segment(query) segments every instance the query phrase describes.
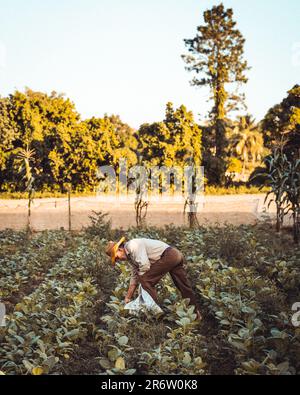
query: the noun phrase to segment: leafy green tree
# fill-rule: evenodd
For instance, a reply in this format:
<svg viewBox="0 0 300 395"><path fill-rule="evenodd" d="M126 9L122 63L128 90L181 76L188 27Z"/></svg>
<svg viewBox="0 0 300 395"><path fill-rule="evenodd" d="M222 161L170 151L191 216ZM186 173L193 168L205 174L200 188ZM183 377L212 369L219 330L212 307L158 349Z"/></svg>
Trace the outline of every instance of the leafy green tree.
<svg viewBox="0 0 300 395"><path fill-rule="evenodd" d="M43 108L41 105L41 100L46 95L39 93L34 92L28 89L24 93L17 91L12 95L8 96L11 103L13 119L14 119L20 132L20 139L16 143L19 147L29 149L34 141L43 141L43 125L42 121L43 115L42 116Z"/></svg>
<svg viewBox="0 0 300 395"><path fill-rule="evenodd" d="M164 122L156 122L151 124L146 123L141 125L137 133L136 132L136 137L138 142L137 151L143 159L143 163L149 166L163 166L165 162L165 155L166 147L168 146L170 137L170 132Z"/></svg>
<svg viewBox="0 0 300 395"><path fill-rule="evenodd" d="M96 155L95 159L98 168L98 166L112 165L118 177L121 170L119 166L122 159L126 159L128 168L129 167L137 163L137 156L135 151L137 146L137 142L134 134L134 130L128 125L122 122L119 116L115 115L110 115L112 116L105 115L104 118L96 118L94 117L88 120L84 121L90 136L93 140L95 145L94 151ZM120 187L120 183L117 183L117 191ZM98 184L99 180L95 179L96 184Z"/></svg>
<svg viewBox="0 0 300 395"><path fill-rule="evenodd" d="M151 124L142 124L136 135L138 142L137 150L139 154L143 159L144 165L161 167L164 166L175 169L182 169L184 165L190 165L191 161L196 166L200 165L202 158L202 131L194 120L192 112L188 111L183 105L176 109L173 108L173 104L169 102L166 106L165 118L163 122L158 122ZM171 174L171 184L175 186L175 174ZM162 186L163 181L160 177L160 185Z"/></svg>
<svg viewBox="0 0 300 395"><path fill-rule="evenodd" d="M218 185L221 183L222 175L227 168L229 164L228 159L230 155L227 152L226 159L216 155L216 150L214 134L214 126L210 124L199 125L202 130L203 158L202 162L205 169L205 175L208 184L214 185ZM225 131L225 136L228 128L231 129L231 123L230 126L226 126Z"/></svg>
<svg viewBox="0 0 300 395"><path fill-rule="evenodd" d="M24 93L17 91L8 98L11 107L10 116L11 123L16 125L18 132L18 136L14 141L15 152L10 158L10 168L14 170L14 163L17 159L18 152L22 150L34 150L35 153L33 166L41 169L41 174L36 182L37 189L41 189L45 186L52 190L56 179L54 175L55 169L54 163L52 160L53 153L68 145L71 139L72 132L79 123L80 118L73 103L62 95L53 92L49 95L39 92L35 92L27 88ZM16 182L14 176L15 172L8 177Z"/></svg>
<svg viewBox="0 0 300 395"><path fill-rule="evenodd" d="M294 152L296 152L300 158L300 85L295 85L292 89L288 91L288 96L283 99L281 103L274 106L269 110L262 122L262 129L264 137L265 145L273 151L276 147L282 147L288 156Z"/></svg>
<svg viewBox="0 0 300 395"><path fill-rule="evenodd" d="M70 186L72 190L87 191L93 189L98 183L98 167L104 165L113 165L118 175L120 159L125 158L129 167L136 164L139 158L150 165L182 166L190 160L199 165L201 161L201 130L195 122L192 113L182 106L174 110L172 104L168 102L165 121L149 125L142 125L137 133L128 125L122 122L119 116L115 115L109 116L105 114L103 118L93 118L82 121L72 102L62 95L52 91L51 95L26 89L24 93L17 91L6 98L0 100L0 121L2 142L0 146L1 184L15 184L14 190L24 190L23 186L18 177L18 170L20 154L25 152L35 152L30 159L30 163L33 169L39 169L39 173L34 181L36 190L58 190L65 192Z"/></svg>
<svg viewBox="0 0 300 395"><path fill-rule="evenodd" d="M201 130L194 120L192 111L187 111L186 106L182 105L174 111L173 104L169 102L166 108L166 114L164 122L170 134L168 144L166 148L165 161L165 165L180 165L185 164L192 159L195 165L199 165L201 161L202 134Z"/></svg>
<svg viewBox="0 0 300 395"><path fill-rule="evenodd" d="M184 105L174 110L172 103L167 103L165 117L164 121L151 124L143 124L137 132L138 146L138 150L140 154L146 162L152 165L167 166L182 166L192 159L196 165L200 165L202 154L201 150L202 142L202 131L194 120L192 112L188 111Z"/></svg>
<svg viewBox="0 0 300 395"><path fill-rule="evenodd" d="M104 119L109 120L112 130L112 132L117 141L115 146L113 148L113 163L116 167L118 165L121 158L126 158L129 166L135 165L137 162L137 157L136 153L137 145L137 141L135 135L135 130L125 123L121 121L119 115L113 115L109 116L105 114Z"/></svg>
<svg viewBox="0 0 300 395"><path fill-rule="evenodd" d="M54 180L60 187L62 191L66 191L66 184L71 184L74 190L86 191L90 189L95 185L97 165L97 152L95 143L82 123L75 128L69 131L68 138L63 141L63 144L55 146L53 150L50 151L48 156L51 161L51 169ZM64 131L63 129L61 134L65 137Z"/></svg>
<svg viewBox="0 0 300 395"><path fill-rule="evenodd" d="M197 27L197 35L192 39L185 39L185 44L188 49L189 54L182 56L187 65L186 69L191 72L196 74L190 83L195 86L209 87L214 105L210 113L211 123L210 133L213 134L215 149L215 156L218 162L219 174L217 181L219 183L224 182L224 176L226 168L226 116L230 110L238 110L239 104L243 104L244 96L238 93L237 89L232 88L247 82L245 72L249 69L246 62L243 57L245 40L240 32L236 27L236 23L233 19L233 9L225 9L223 3L204 12L204 24Z"/></svg>
<svg viewBox="0 0 300 395"><path fill-rule="evenodd" d="M9 100L6 98L0 98L0 189L3 185L3 184L7 178L8 167L8 161L10 156L14 150L14 142L18 137L18 130L15 123L12 120L10 114L11 108Z"/></svg>
<svg viewBox="0 0 300 395"><path fill-rule="evenodd" d="M134 151L137 145L134 135L134 130L120 120L120 116L112 115L100 119L94 118L85 121L81 121L73 103L63 95L53 92L49 95L41 92L35 92L27 88L24 93L17 91L4 99L0 99L0 131L2 139L0 145L0 160L1 184L13 183L16 190L23 190L17 175L18 157L21 152L34 150L35 154L31 159L33 168L42 169L39 177L35 179L35 187L39 190L45 188L66 191L66 184L71 185L72 189L87 190L94 188L97 183L97 172L98 166L112 164L118 169L119 158L126 158L130 165L136 162L136 155Z"/></svg>
<svg viewBox="0 0 300 395"><path fill-rule="evenodd" d="M129 165L136 164L136 156L134 152L137 145L134 135L134 131L126 124L121 121L119 117L114 115L110 116L105 115L104 118L96 118L94 117L84 122L92 138L96 142L96 146L98 158L98 164L101 165L111 164L117 167L120 158L126 158Z"/></svg>

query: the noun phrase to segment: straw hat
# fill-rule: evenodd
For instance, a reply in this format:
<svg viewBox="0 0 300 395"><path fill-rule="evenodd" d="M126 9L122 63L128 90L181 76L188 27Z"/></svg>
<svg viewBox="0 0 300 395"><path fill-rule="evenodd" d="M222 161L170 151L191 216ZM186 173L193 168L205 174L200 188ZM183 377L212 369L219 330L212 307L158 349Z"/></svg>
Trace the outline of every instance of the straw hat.
<svg viewBox="0 0 300 395"><path fill-rule="evenodd" d="M125 241L125 237L122 237L117 243L110 240L106 248L106 251L105 251L108 256L110 256L112 264L116 263L115 262L116 256L116 254L121 244Z"/></svg>

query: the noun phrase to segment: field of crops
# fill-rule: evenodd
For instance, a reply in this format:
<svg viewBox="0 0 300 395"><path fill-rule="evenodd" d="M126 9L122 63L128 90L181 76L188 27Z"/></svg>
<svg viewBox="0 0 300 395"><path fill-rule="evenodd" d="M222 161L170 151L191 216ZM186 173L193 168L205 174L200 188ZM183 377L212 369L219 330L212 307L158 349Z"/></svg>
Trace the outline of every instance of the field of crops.
<svg viewBox="0 0 300 395"><path fill-rule="evenodd" d="M293 245L289 234L276 235L268 224L250 226L202 227L198 230L170 227L162 229L151 228L144 230L130 229L126 234L127 238L138 236L160 238L184 251L188 261L187 270L202 307L204 319L200 324L196 321L193 309L187 305L187 301L181 299L168 276L158 287L161 305L165 313L155 317L151 315L133 316L124 310L124 297L129 280L129 273L126 264L120 264L115 268L110 266L104 252L107 239L119 237L122 233L96 221L93 226L80 232L70 234L64 231L46 231L28 236L24 232L0 231L0 301L6 303L6 326L0 328L0 371L5 374L204 374L300 374L300 328L292 325L292 305L300 300L300 248Z"/></svg>

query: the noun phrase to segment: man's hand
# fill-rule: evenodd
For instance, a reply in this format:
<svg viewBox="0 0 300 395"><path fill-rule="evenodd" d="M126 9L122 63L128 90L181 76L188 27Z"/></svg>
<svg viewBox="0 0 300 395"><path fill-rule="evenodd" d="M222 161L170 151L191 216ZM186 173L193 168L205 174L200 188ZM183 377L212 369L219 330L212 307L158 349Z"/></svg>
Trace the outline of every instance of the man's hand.
<svg viewBox="0 0 300 395"><path fill-rule="evenodd" d="M128 291L125 298L125 302L126 304L130 302L132 298L137 287L137 284L131 284L129 287Z"/></svg>

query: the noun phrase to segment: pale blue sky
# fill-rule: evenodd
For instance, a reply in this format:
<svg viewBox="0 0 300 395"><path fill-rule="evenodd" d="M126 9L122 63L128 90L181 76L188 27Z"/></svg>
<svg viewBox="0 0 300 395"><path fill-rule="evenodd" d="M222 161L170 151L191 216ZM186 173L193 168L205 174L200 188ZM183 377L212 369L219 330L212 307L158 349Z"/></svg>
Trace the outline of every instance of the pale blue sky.
<svg viewBox="0 0 300 395"><path fill-rule="evenodd" d="M103 116L104 112L119 114L124 121L137 128L141 123L157 121L163 119L166 102L171 101L177 106L183 104L193 111L196 119L204 118L210 106L206 103L207 91L189 86L190 74L186 72L180 55L185 52L183 39L195 37L197 26L201 24L204 10L220 2L208 0L38 0L0 0L0 93L2 97L18 89L23 90L26 85L34 90L64 92L75 104L82 117ZM300 0L224 0L225 6L232 7L239 27L246 39L245 55L252 69L249 73L249 81L245 89L249 111L259 120L271 106L280 101L294 84L299 83L300 67Z"/></svg>

